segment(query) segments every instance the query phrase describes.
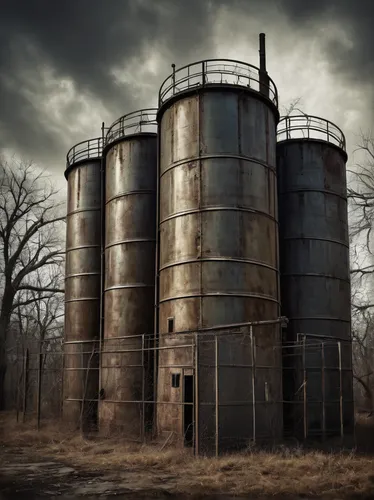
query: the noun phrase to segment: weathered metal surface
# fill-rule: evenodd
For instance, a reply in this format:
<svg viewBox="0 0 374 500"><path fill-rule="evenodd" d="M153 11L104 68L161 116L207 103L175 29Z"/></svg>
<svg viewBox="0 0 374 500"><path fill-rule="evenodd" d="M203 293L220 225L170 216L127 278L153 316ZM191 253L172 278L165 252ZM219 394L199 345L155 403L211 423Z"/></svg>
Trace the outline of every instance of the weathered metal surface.
<svg viewBox="0 0 374 500"><path fill-rule="evenodd" d="M313 126L308 132L310 139L295 138L292 134L292 116L289 138L277 144L277 159L279 187L280 252L282 312L289 320L286 341L291 342L298 340L298 334L324 335L326 344L322 358L321 341L313 337L307 339L305 361L308 371L307 378L308 420L307 425L309 431L321 432L323 427L322 394L329 408L328 430L332 431L335 423L335 431L339 432L339 379L338 347L334 339L348 341L349 353L345 357L343 372L346 405L345 416L347 428L353 419L350 332L351 311L346 176L346 152L329 141L328 135L325 140L313 138ZM300 381L300 371L296 383L291 375L296 362L303 362L298 356L294 356L291 363L285 363L286 398L293 399ZM325 374L322 370L323 362L327 367ZM291 432L296 430L291 428L297 424L290 422Z"/></svg>
<svg viewBox="0 0 374 500"><path fill-rule="evenodd" d="M101 386L105 395L100 404L100 428L105 432L121 430L122 434L132 438L140 438L142 433L143 409L142 405L144 372L148 371L142 350L142 334L152 334L154 325L155 248L156 226L157 141L157 134L139 132L128 136L123 134L113 136L115 141L107 145L105 153L106 190L105 201L105 287L104 310L104 352L110 350L132 350L132 352L102 354L102 365ZM126 339L113 339L113 337L130 337ZM149 387L144 388L148 395Z"/></svg>
<svg viewBox="0 0 374 500"><path fill-rule="evenodd" d="M345 168L346 154L325 142L289 140L278 144L279 207L281 252L282 300L284 311L290 321L288 330L293 337L298 333L312 333L338 337L350 339L350 294L349 247L347 213L346 176Z"/></svg>
<svg viewBox="0 0 374 500"><path fill-rule="evenodd" d="M91 400L97 400L99 373L97 352L100 329L100 271L101 175L101 146L100 138L86 143L78 156L68 157L68 166L66 174L68 185L67 220L66 253L65 310L65 350L64 380L63 384L64 390L63 412L65 419L74 425L85 427L95 424L97 417L97 403ZM96 144L97 150L92 155L92 144Z"/></svg>
<svg viewBox="0 0 374 500"><path fill-rule="evenodd" d="M174 331L188 330L245 321L276 318L278 311L277 269L278 265L275 158L275 117L269 106L248 94L224 91L207 92L192 96L181 98L164 111L161 120L160 187L160 310L159 329L161 333L167 331L167 318L174 317Z"/></svg>
<svg viewBox="0 0 374 500"><path fill-rule="evenodd" d="M204 328L233 323L277 318L279 311L278 278L278 254L275 155L275 132L277 117L276 109L267 99L248 89L206 84L192 92L184 92L167 101L159 112L160 139L159 186L159 318L160 345L164 342L163 335L172 327L174 332ZM158 432L173 430L180 434L181 408L178 415L172 414L167 405L158 405ZM158 390L163 399L175 397L182 398L181 389L171 388L170 373L159 371ZM280 342L279 329L276 324L268 338L269 346ZM178 363L187 364L182 353L178 353ZM169 359L168 363L172 371L173 359Z"/></svg>

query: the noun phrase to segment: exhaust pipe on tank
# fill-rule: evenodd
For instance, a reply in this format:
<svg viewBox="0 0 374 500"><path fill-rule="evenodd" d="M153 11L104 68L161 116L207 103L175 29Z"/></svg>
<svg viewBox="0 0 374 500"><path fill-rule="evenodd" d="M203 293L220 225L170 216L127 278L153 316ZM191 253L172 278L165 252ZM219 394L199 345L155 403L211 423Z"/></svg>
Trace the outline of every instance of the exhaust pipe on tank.
<svg viewBox="0 0 374 500"><path fill-rule="evenodd" d="M265 33L259 33L259 69L260 69L259 73L260 93L269 98L269 82L268 75L266 69L266 56L265 37Z"/></svg>
<svg viewBox="0 0 374 500"><path fill-rule="evenodd" d="M266 57L265 38L265 33L260 33L259 36L259 57L260 67L260 71L266 73Z"/></svg>

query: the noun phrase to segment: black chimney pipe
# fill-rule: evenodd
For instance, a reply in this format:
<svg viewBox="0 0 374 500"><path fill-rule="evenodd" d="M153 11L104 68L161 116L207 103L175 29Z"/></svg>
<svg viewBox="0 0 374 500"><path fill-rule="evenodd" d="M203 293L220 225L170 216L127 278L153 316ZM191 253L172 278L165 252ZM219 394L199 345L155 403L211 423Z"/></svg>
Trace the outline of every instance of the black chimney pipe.
<svg viewBox="0 0 374 500"><path fill-rule="evenodd" d="M260 93L269 98L269 80L268 75L266 69L266 58L265 37L265 33L259 33L259 66L260 70L259 73Z"/></svg>
<svg viewBox="0 0 374 500"><path fill-rule="evenodd" d="M259 47L260 67L260 71L265 72L266 72L266 57L265 38L265 33L260 33L259 36Z"/></svg>

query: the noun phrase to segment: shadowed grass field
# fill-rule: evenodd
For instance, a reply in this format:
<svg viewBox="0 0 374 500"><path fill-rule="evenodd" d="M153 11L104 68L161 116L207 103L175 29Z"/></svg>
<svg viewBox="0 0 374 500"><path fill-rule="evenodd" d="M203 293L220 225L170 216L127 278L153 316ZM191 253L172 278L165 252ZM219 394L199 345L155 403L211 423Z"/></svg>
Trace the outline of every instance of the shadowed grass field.
<svg viewBox="0 0 374 500"><path fill-rule="evenodd" d="M308 451L298 447L292 448L281 447L271 452L249 450L241 454L215 458L194 458L189 451L170 449L161 450L161 446L129 444L116 439L86 439L76 433L58 427L54 424L45 424L38 433L34 423L16 424L14 415L0 414L0 445L5 449L38 459L56 460L85 472L104 474L113 479L126 479L131 488L132 480L138 492L143 483L145 491L164 491L181 494L204 493L225 493L233 495L278 496L314 496L338 499L363 497L374 498L374 456L357 452L326 452ZM374 419L365 418L359 424L358 428L362 441L374 443Z"/></svg>

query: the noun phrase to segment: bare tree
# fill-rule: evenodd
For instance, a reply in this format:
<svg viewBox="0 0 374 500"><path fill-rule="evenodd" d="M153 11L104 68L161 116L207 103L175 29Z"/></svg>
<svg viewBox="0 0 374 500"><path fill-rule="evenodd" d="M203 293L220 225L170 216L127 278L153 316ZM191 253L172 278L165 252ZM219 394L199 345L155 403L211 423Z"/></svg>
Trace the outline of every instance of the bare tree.
<svg viewBox="0 0 374 500"><path fill-rule="evenodd" d="M374 410L374 314L368 309L361 311L355 311L353 317L353 326L352 331L353 347L352 351L353 357L353 374L362 395L362 399L366 409Z"/></svg>
<svg viewBox="0 0 374 500"><path fill-rule="evenodd" d="M63 262L62 242L60 225L64 218L61 214L61 205L56 202L56 192L48 176L38 171L32 163L27 163L14 159L7 161L3 158L0 162L0 290L1 295L0 324L0 410L4 409L5 401L4 384L6 369L6 342L13 314L15 310L46 299L57 293L63 293L63 289L53 273L47 270Z"/></svg>
<svg viewBox="0 0 374 500"><path fill-rule="evenodd" d="M358 162L353 170L348 171L351 176L351 182L348 191L348 196L350 201L351 219L351 238L355 238L359 237L364 244L369 255L373 255L372 248L372 235L374 220L374 139L368 135L361 134L360 142L356 151L361 155L362 161ZM352 270L352 273L368 274L374 271L374 264Z"/></svg>
<svg viewBox="0 0 374 500"><path fill-rule="evenodd" d="M351 267L352 301L352 329L354 376L364 397L365 403L372 411L374 407L374 263L373 240L374 208L374 138L367 134L361 133L359 145L355 152L360 158L352 170L348 171L350 178L348 193L350 213Z"/></svg>

